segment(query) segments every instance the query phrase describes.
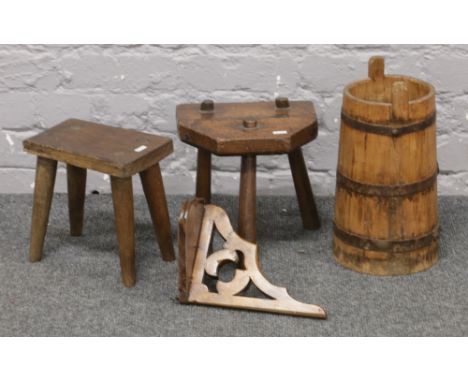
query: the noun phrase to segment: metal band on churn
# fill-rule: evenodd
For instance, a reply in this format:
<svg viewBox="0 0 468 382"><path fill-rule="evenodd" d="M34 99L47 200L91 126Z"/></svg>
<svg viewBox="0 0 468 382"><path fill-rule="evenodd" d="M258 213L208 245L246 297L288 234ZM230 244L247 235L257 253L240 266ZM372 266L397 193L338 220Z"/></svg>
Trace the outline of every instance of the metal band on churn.
<svg viewBox="0 0 468 382"><path fill-rule="evenodd" d="M395 185L377 185L362 183L348 178L337 171L337 185L349 191L355 192L364 195L371 196L394 197L401 197L410 196L420 192L423 192L432 188L436 181L438 173L438 169L429 177L419 182Z"/></svg>
<svg viewBox="0 0 468 382"><path fill-rule="evenodd" d="M351 233L341 229L333 222L333 227L335 236L348 245L367 250L397 253L413 251L421 248L429 246L432 242L437 240L438 234L438 226L431 232L425 235L416 238L404 240L381 240L362 236Z"/></svg>
<svg viewBox="0 0 468 382"><path fill-rule="evenodd" d="M341 113L341 121L350 127L367 133L396 137L407 134L423 130L433 125L436 121L436 114L435 112L431 114L423 120L421 121L409 123L398 123L398 122L389 125L370 123L358 120L350 116L343 111Z"/></svg>
<svg viewBox="0 0 468 382"><path fill-rule="evenodd" d="M431 84L412 77L397 75L389 76L385 74L383 57L371 57L368 67L368 78L351 83L344 88L341 115L340 138L336 178L335 211L333 234L333 256L338 263L355 271L376 275L402 275L423 271L434 265L438 258L438 226L437 181L438 177L435 90Z"/></svg>

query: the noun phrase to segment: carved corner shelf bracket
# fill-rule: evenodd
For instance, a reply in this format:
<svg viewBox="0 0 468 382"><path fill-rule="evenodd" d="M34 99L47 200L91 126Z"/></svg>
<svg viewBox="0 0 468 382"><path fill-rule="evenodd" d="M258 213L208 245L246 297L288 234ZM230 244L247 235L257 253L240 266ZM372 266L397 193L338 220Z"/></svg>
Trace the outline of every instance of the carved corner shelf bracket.
<svg viewBox="0 0 468 382"><path fill-rule="evenodd" d="M264 277L259 268L257 245L243 239L234 231L227 214L223 209L214 205L205 205L201 199L196 199L184 203L179 218L179 301L183 303L198 304L269 312L273 313L316 318L326 318L326 312L321 306L302 303L290 297L286 289L273 285ZM228 282L218 280L219 268L228 261L237 264L233 279ZM212 246L212 240L215 228L225 241L222 249L213 253L209 254ZM249 297L241 295L249 286L251 282L268 297L264 298ZM211 291L204 281L205 274L216 279L216 291Z"/></svg>

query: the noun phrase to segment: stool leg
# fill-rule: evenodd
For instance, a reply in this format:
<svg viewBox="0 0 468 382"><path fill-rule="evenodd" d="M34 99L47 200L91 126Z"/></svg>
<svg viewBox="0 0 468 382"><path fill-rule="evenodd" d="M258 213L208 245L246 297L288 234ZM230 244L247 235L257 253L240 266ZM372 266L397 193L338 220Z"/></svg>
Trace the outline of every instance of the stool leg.
<svg viewBox="0 0 468 382"><path fill-rule="evenodd" d="M140 176L146 198L149 208L153 224L163 260L166 261L173 261L175 259L169 215L164 186L159 164L155 164L155 165L140 173Z"/></svg>
<svg viewBox="0 0 468 382"><path fill-rule="evenodd" d="M299 148L288 154L289 161L294 183L304 228L309 229L318 229L320 226L320 222L308 174L301 148Z"/></svg>
<svg viewBox="0 0 468 382"><path fill-rule="evenodd" d="M251 242L256 242L256 155L243 155L241 161L241 174L239 200L239 226L238 230L241 237Z"/></svg>
<svg viewBox="0 0 468 382"><path fill-rule="evenodd" d="M31 262L41 261L44 239L46 234L55 181L57 165L57 161L40 157L38 157L37 160L34 195L32 214L31 239L30 243L29 258Z"/></svg>
<svg viewBox="0 0 468 382"><path fill-rule="evenodd" d="M71 236L81 236L83 229L84 207L87 171L86 169L67 164L67 175L68 197L70 228L70 232Z"/></svg>
<svg viewBox="0 0 468 382"><path fill-rule="evenodd" d="M135 269L134 234L134 222L133 199L132 181L131 177L121 178L115 177L111 177L111 181L112 195L114 208L117 237L119 245L122 280L125 286L130 287L134 285L136 280Z"/></svg>
<svg viewBox="0 0 468 382"><path fill-rule="evenodd" d="M211 197L211 153L203 149L199 148L198 150L197 163L196 191L196 196L205 199L206 203L210 203Z"/></svg>

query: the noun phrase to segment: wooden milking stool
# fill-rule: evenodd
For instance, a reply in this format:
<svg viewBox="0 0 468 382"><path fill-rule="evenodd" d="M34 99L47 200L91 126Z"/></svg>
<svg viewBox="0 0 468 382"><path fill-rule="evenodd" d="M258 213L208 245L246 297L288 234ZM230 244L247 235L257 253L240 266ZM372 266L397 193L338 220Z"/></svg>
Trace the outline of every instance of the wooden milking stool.
<svg viewBox="0 0 468 382"><path fill-rule="evenodd" d="M256 155L288 154L292 174L304 228L309 229L318 229L320 222L301 147L317 137L317 122L313 103L305 101L289 102L287 98L278 98L273 102L227 103L218 103L208 100L200 104L179 104L176 111L179 135L182 141L198 148L198 155L196 189L196 196L202 198L208 203L211 198L211 154L222 156L241 156L241 168L239 206L239 235L252 242L256 242Z"/></svg>
<svg viewBox="0 0 468 382"><path fill-rule="evenodd" d="M333 248L335 258L340 264L357 271L379 275L399 275L422 271L432 266L437 260L437 245L438 223L437 199L436 118L434 87L427 83L407 76L384 76L384 61L382 57L372 57L369 62L369 79L353 83L345 88L341 120L340 144L337 177Z"/></svg>
<svg viewBox="0 0 468 382"><path fill-rule="evenodd" d="M102 172L110 175L117 234L120 251L120 260L123 284L130 287L135 283L134 224L132 175L139 173L157 237L162 257L166 262L175 260L167 203L159 165L159 161L173 152L172 140L160 136L78 120L70 119L50 129L23 142L25 151L38 156L36 172L29 257L32 262L41 261L43 246L47 227L58 161L67 162L68 198L69 202L70 230L72 236L81 236L83 227L83 219L86 179L86 168Z"/></svg>

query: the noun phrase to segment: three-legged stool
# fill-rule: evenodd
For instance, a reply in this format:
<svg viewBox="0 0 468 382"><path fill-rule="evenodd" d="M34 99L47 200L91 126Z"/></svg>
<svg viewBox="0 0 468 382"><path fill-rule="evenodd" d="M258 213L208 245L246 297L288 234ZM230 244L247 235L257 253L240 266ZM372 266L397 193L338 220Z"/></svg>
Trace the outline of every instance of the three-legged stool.
<svg viewBox="0 0 468 382"><path fill-rule="evenodd" d="M209 203L211 196L211 154L222 156L241 156L241 171L239 205L239 235L252 242L256 242L256 155L288 154L292 174L304 228L309 229L316 229L320 226L318 214L301 147L316 138L318 130L313 102L301 101L289 102L287 98L278 98L273 102L227 103L218 103L208 100L201 104L178 104L176 112L179 136L182 141L198 148L198 155L196 189L196 196L204 198Z"/></svg>
<svg viewBox="0 0 468 382"><path fill-rule="evenodd" d="M133 286L135 282L134 225L132 175L139 173L157 237L162 257L166 261L175 260L167 203L159 165L159 161L173 152L172 140L167 138L126 129L118 128L74 119L70 119L23 142L25 151L38 156L36 172L29 257L32 262L41 261L56 175L57 161L64 161L67 165L67 173L70 231L72 236L81 236L83 228L83 217L87 168L110 175L118 243L119 243L122 280L125 286Z"/></svg>

